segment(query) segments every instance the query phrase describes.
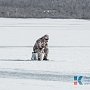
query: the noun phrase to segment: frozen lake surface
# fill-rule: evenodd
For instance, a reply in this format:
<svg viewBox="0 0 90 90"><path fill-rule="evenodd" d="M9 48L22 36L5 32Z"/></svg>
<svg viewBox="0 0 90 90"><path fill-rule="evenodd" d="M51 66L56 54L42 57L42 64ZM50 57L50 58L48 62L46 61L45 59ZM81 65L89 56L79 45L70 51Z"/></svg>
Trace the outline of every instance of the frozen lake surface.
<svg viewBox="0 0 90 90"><path fill-rule="evenodd" d="M70 20L62 19L8 19L0 18L0 67L0 90L31 90L43 90L41 89L50 90L61 90L59 89L66 90L77 90L88 90L90 89L90 85L82 85L74 86L74 76L80 75L84 77L90 77L90 39L89 41L90 35L90 21L88 20L80 20L68 19ZM44 35L45 34L49 34L50 38L49 43L49 57L50 61L30 61L31 59L32 47L37 39Z"/></svg>

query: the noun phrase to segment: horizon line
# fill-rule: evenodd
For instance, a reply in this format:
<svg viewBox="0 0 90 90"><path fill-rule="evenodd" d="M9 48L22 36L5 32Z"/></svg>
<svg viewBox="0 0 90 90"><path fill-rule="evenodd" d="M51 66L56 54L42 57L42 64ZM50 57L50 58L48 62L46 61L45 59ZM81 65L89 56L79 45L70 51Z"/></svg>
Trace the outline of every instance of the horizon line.
<svg viewBox="0 0 90 90"><path fill-rule="evenodd" d="M77 48L81 47L85 48L83 47L90 47L90 46L72 46L68 45L70 46L49 46L47 47L54 48L73 48L77 47ZM25 48L23 47L30 48L34 46L32 46L0 46L0 48Z"/></svg>

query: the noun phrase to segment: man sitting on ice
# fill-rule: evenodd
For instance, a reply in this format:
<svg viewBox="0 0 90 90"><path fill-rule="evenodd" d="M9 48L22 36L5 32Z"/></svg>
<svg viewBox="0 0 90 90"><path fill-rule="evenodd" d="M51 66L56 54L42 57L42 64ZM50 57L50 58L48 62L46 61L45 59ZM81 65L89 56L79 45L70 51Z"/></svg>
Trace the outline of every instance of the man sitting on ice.
<svg viewBox="0 0 90 90"><path fill-rule="evenodd" d="M48 44L49 36L48 35L44 35L44 36L38 39L35 44L33 48L33 53L37 53L38 59L39 60L49 60L47 59L48 55Z"/></svg>

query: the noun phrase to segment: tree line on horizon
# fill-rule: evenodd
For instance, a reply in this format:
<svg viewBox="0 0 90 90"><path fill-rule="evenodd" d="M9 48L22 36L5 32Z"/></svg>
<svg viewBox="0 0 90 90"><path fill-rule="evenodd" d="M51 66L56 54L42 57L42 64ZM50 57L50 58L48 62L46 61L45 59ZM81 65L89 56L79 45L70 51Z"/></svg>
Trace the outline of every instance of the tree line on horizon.
<svg viewBox="0 0 90 90"><path fill-rule="evenodd" d="M61 18L76 19L90 19L90 0L0 0L0 17L15 18Z"/></svg>

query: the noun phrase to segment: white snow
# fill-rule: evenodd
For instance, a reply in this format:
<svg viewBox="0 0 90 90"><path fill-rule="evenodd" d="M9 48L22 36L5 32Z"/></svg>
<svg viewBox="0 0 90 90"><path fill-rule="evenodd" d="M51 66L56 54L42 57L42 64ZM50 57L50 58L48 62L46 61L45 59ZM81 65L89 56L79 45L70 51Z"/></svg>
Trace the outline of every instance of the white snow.
<svg viewBox="0 0 90 90"><path fill-rule="evenodd" d="M13 19L7 18L9 19L4 18L0 18L0 46L24 46L22 47L0 47L0 90L43 90L41 89L48 90L76 90L74 89L81 90L88 90L90 89L90 85L79 85L77 86L73 85L74 81L74 79L73 81L75 75L90 76L90 72L89 74L90 68L90 39L89 41L90 35L90 21L88 20L68 19ZM50 38L49 43L49 57L50 61L49 62L45 61L30 61L31 57L32 47L26 47L29 46L33 46L36 40L40 37L44 35L45 34L49 34Z"/></svg>

